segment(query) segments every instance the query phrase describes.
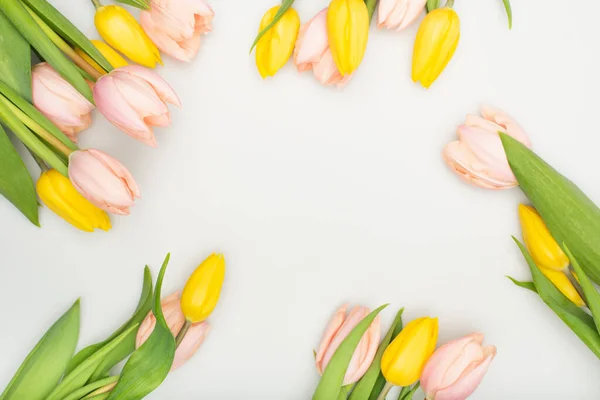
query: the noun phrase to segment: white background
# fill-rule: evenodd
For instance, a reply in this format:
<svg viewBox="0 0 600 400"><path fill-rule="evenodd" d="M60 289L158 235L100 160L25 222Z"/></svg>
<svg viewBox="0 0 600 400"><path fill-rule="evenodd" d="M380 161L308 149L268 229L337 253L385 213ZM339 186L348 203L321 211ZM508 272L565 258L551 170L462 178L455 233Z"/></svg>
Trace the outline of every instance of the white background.
<svg viewBox="0 0 600 400"><path fill-rule="evenodd" d="M598 360L536 296L512 285L504 275L529 278L526 266L509 235L519 235L516 207L524 197L518 189L498 193L469 187L448 171L439 155L444 145L455 138L455 127L484 103L499 107L515 117L530 134L536 151L600 202L597 103L600 81L597 65L599 3L538 0L514 1L514 29L509 32L501 0L458 0L455 7L461 18L462 36L456 54L441 77L428 92L410 81L412 46L417 26L400 33L372 29L365 60L345 90L320 87L309 72L300 76L290 63L274 78L262 81L248 52L261 16L274 0L213 0L216 21L197 58L189 65L169 59L158 70L182 97L183 109L173 109L173 127L157 130L158 149L150 148L126 136L96 114L93 127L81 135L80 145L99 148L122 160L136 178L144 193L128 217L113 217L113 230L91 234L79 232L45 209L41 210L42 230L33 226L4 199L0 199L1 282L0 387L4 386L43 332L81 295L82 301L81 347L104 338L129 317L137 302L145 263L156 273L167 251L173 253L165 284L165 295L181 287L196 265L214 250L226 254L228 272L221 300L211 319L212 333L191 362L173 374L148 399L309 399L318 381L311 355L332 312L346 301L375 307L388 301L392 305L384 313L384 330L398 307L405 306L407 320L426 315L440 317L440 344L471 331L485 332L487 342L498 346L498 356L473 400L599 398ZM88 35L95 38L92 4L85 1L51 0ZM325 0L297 0L297 9L304 22L326 5Z"/></svg>

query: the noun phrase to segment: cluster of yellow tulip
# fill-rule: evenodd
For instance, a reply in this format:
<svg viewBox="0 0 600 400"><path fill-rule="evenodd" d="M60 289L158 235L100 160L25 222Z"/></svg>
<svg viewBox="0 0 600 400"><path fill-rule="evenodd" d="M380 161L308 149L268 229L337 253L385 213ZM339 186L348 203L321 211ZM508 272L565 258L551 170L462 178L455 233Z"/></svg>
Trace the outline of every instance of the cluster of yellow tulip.
<svg viewBox="0 0 600 400"><path fill-rule="evenodd" d="M283 0L281 6L276 6L267 11L260 23L259 32L252 47L256 46L256 65L262 78L275 75L294 54L294 62L300 72L311 69L320 82L327 85L333 84L343 86L360 65L365 53L368 40L370 23L379 0L332 0L327 8L302 26L297 12L291 7L294 0ZM460 37L460 20L453 8L454 0L447 0L444 6L440 7L439 0L381 0L379 12L379 26L400 30L411 24L423 10L428 11L419 28L414 45L412 69L412 80L426 88L430 87L443 71L453 56ZM504 0L509 19L509 26L513 23L509 0Z"/></svg>

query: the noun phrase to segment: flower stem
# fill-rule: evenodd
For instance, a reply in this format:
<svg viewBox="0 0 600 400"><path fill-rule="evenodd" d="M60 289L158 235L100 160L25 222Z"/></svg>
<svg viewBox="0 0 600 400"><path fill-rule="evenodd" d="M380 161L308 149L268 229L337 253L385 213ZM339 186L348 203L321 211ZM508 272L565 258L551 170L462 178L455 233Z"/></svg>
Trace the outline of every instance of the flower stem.
<svg viewBox="0 0 600 400"><path fill-rule="evenodd" d="M73 151L57 138L32 119L17 107L10 101L6 101L5 103L12 112L18 117L21 122L43 139L66 156L68 157Z"/></svg>
<svg viewBox="0 0 600 400"><path fill-rule="evenodd" d="M338 396L338 399L336 400L346 400L351 389L352 389L353 385L349 384L351 385L342 386L342 387Z"/></svg>
<svg viewBox="0 0 600 400"><path fill-rule="evenodd" d="M369 21L371 21L375 11L376 6L378 2L378 0L366 0L366 4L369 15Z"/></svg>
<svg viewBox="0 0 600 400"><path fill-rule="evenodd" d="M101 0L91 0L95 8L96 9L97 9L103 6L103 4L99 1Z"/></svg>
<svg viewBox="0 0 600 400"><path fill-rule="evenodd" d="M91 76L95 82L102 75L82 58L74 49L70 47L68 43L66 42L33 11L27 5L23 4L23 5L35 21L52 42L74 62L78 66Z"/></svg>
<svg viewBox="0 0 600 400"><path fill-rule="evenodd" d="M452 8L454 4L454 0L447 0L446 7L451 8Z"/></svg>
<svg viewBox="0 0 600 400"><path fill-rule="evenodd" d="M182 328L178 334L175 341L176 345L176 349L180 345L191 326L192 322L186 319L186 320Z"/></svg>
<svg viewBox="0 0 600 400"><path fill-rule="evenodd" d="M393 385L390 383L386 381L385 385L378 397L377 400L385 400L390 390L392 389Z"/></svg>
<svg viewBox="0 0 600 400"><path fill-rule="evenodd" d="M44 162L42 158L41 158L28 148L27 149L28 151L40 169L42 173L47 171L49 169L45 162Z"/></svg>

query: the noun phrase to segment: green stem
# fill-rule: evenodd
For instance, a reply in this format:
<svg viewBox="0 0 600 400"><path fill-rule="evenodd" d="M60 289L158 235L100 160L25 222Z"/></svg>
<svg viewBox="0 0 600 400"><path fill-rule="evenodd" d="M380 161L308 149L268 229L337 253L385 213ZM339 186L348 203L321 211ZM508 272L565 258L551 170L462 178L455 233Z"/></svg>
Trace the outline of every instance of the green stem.
<svg viewBox="0 0 600 400"><path fill-rule="evenodd" d="M89 64L66 42L31 9L27 5L22 4L31 16L50 40L63 52L79 67L82 69L92 77L94 81L103 76L98 71Z"/></svg>
<svg viewBox="0 0 600 400"><path fill-rule="evenodd" d="M68 156L74 151L68 147L61 141L49 132L23 112L10 101L6 100L5 104L6 104L11 111L18 117L21 122L29 128L41 138L43 139L66 156Z"/></svg>
<svg viewBox="0 0 600 400"><path fill-rule="evenodd" d="M510 0L503 0L503 1L506 11L508 19L509 30L512 29L512 10Z"/></svg>
<svg viewBox="0 0 600 400"><path fill-rule="evenodd" d="M104 393L111 389L106 389L107 385L115 384L118 380L120 376L112 376L94 382L86 385L78 389L71 393L66 397L61 400L79 400L83 398L87 398L92 397L98 394Z"/></svg>
<svg viewBox="0 0 600 400"><path fill-rule="evenodd" d="M454 0L447 0L446 7L451 8L452 8L454 4Z"/></svg>
<svg viewBox="0 0 600 400"><path fill-rule="evenodd" d="M399 395L397 400L404 400L408 393L409 393L410 389L410 387L406 386L407 387L403 387Z"/></svg>
<svg viewBox="0 0 600 400"><path fill-rule="evenodd" d="M192 322L186 319L186 320L182 328L178 334L176 338L176 348L179 347L179 346L190 328L192 324Z"/></svg>
<svg viewBox="0 0 600 400"><path fill-rule="evenodd" d="M32 151L28 148L27 149L28 151L40 169L42 173L47 171L49 169L45 162L38 156Z"/></svg>
<svg viewBox="0 0 600 400"><path fill-rule="evenodd" d="M378 0L366 0L366 4L369 15L369 21L371 21L375 11L376 6L378 2Z"/></svg>
<svg viewBox="0 0 600 400"><path fill-rule="evenodd" d="M398 400L412 400L413 396L416 391L420 386L420 382L417 382L412 388L412 389L406 391L406 394L404 390L404 389L408 389L408 387L403 388L401 395ZM402 393L405 393L403 396Z"/></svg>
<svg viewBox="0 0 600 400"><path fill-rule="evenodd" d="M346 400L348 397L348 395L351 390L353 386L351 383L350 385L342 386L342 387L338 396L338 400Z"/></svg>
<svg viewBox="0 0 600 400"><path fill-rule="evenodd" d="M394 385L389 382L386 381L385 385L378 397L377 400L385 400L390 390L391 390L393 386Z"/></svg>
<svg viewBox="0 0 600 400"><path fill-rule="evenodd" d="M103 4L99 1L101 0L91 0L95 8L96 9L97 9L103 6Z"/></svg>

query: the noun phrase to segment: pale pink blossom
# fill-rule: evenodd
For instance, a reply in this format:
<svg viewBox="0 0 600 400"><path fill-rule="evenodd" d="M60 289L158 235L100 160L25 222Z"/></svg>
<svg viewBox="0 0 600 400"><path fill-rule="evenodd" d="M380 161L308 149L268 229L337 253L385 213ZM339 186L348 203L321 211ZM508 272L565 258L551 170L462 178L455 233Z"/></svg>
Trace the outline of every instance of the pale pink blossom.
<svg viewBox="0 0 600 400"><path fill-rule="evenodd" d="M36 108L50 120L64 133L73 141L77 142L77 134L90 126L91 122L91 113L95 106L92 104L47 63L43 62L32 67L32 88L33 102Z"/></svg>
<svg viewBox="0 0 600 400"><path fill-rule="evenodd" d="M210 327L206 321L194 324L190 327L175 353L175 357L171 368L171 372L182 365L194 355L201 345L209 332ZM180 303L181 292L177 292L161 300L161 307L168 326L174 336L176 336L182 328L185 322L185 316L181 310ZM136 348L140 347L149 337L156 325L156 318L150 311L139 327L136 338Z"/></svg>
<svg viewBox="0 0 600 400"><path fill-rule="evenodd" d="M334 353L342 342L355 327L359 323L369 314L370 310L366 307L358 306L354 307L347 316L347 304L336 312L326 329L315 357L317 371L322 375L325 370ZM381 331L380 320L377 316L361 339L352 357L344 378L343 385L347 385L357 382L366 372L373 361L379 345Z"/></svg>
<svg viewBox="0 0 600 400"><path fill-rule="evenodd" d="M465 400L474 392L484 377L490 365L496 354L496 346L482 346L484 336L478 333L474 333L453 341L439 348L428 361L420 378L421 386L428 400Z"/></svg>
<svg viewBox="0 0 600 400"><path fill-rule="evenodd" d="M156 73L150 69L136 65L129 65L114 70L98 79L93 89L94 99L99 111L113 124L131 136L151 146L157 146L152 127L154 126L163 127L170 126L171 118L167 103L181 107L179 99L171 87Z"/></svg>
<svg viewBox="0 0 600 400"><path fill-rule="evenodd" d="M120 162L107 154L95 149L73 151L69 157L68 175L73 185L80 193L96 206L110 213L122 215L128 215L130 206L134 204L135 198L140 198L140 190L132 175Z"/></svg>
<svg viewBox="0 0 600 400"><path fill-rule="evenodd" d="M312 69L314 75L319 82L324 85L336 85L341 88L351 79L351 75L342 76L334 62L332 54L329 46L327 30L327 8L325 8L310 20L301 26L296 41L293 58L299 72L307 71Z"/></svg>
<svg viewBox="0 0 600 400"><path fill-rule="evenodd" d="M202 35L212 30L212 22L214 15L212 8L203 0L152 0L148 11L142 11L140 15L140 24L151 39L161 51L179 60L189 62L195 57L201 44Z"/></svg>
<svg viewBox="0 0 600 400"><path fill-rule="evenodd" d="M409 26L424 10L427 0L380 0L378 11L378 27L381 28L393 29L399 31Z"/></svg>
<svg viewBox="0 0 600 400"><path fill-rule="evenodd" d="M488 107L482 107L482 116L468 115L464 124L457 128L458 141L453 141L446 146L443 152L443 157L448 166L456 173L467 182L480 187L490 189L507 189L519 185L510 167L498 132L502 132L508 134L528 147L532 147L528 136L518 123L502 111Z"/></svg>

